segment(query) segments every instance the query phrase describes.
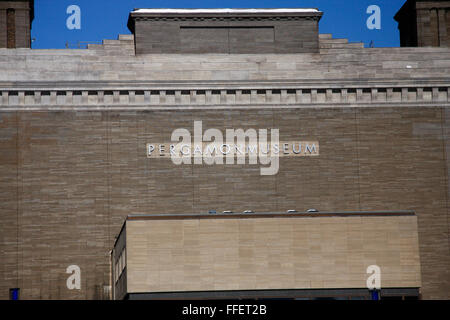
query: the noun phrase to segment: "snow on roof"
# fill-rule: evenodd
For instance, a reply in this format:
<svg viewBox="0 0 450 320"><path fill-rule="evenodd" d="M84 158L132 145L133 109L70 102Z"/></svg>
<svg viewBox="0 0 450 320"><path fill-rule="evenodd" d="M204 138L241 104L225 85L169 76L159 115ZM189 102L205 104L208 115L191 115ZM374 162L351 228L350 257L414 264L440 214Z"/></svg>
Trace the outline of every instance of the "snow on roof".
<svg viewBox="0 0 450 320"><path fill-rule="evenodd" d="M212 13L319 13L320 11L315 8L284 8L266 9L262 8L254 9L242 9L226 8L204 9L185 9L163 8L153 8L151 9L135 9L132 13L179 13L183 14L188 13L199 13L203 14Z"/></svg>

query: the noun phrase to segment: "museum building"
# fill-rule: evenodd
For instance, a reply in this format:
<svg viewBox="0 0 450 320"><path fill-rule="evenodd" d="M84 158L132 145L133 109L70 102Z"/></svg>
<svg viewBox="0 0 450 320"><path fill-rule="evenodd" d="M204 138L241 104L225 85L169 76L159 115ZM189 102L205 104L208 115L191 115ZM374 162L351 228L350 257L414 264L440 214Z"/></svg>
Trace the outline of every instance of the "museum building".
<svg viewBox="0 0 450 320"><path fill-rule="evenodd" d="M81 49L31 49L30 31L34 15L33 0L0 1L0 299L219 299L238 298L263 299L450 299L449 185L450 125L450 1L408 0L395 17L400 29L400 48L366 48L361 44L319 33L319 22L324 13L317 9L135 9L128 15L129 34ZM79 283L71 287L73 265L78 268ZM373 275L379 275L379 288L367 285Z"/></svg>

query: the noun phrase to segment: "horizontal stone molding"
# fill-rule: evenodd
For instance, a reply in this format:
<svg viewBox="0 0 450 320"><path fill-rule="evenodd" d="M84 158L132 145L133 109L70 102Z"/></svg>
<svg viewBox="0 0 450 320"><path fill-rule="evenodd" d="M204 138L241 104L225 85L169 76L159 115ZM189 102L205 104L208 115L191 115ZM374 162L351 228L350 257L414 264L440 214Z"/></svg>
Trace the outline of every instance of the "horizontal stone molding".
<svg viewBox="0 0 450 320"><path fill-rule="evenodd" d="M393 86L365 87L361 86L353 87L316 87L312 86L297 88L288 87L274 88L256 87L236 89L232 87L222 87L190 89L186 88L145 88L139 87L134 89L117 87L100 89L78 88L70 89L40 88L0 88L0 109L13 106L25 108L43 106L58 106L62 108L66 106L83 106L88 107L121 106L125 107L144 106L150 108L175 106L245 106L306 106L310 105L325 106L348 105L383 105L390 106L394 104L408 105L433 103L446 104L450 102L449 85L440 84L431 86Z"/></svg>

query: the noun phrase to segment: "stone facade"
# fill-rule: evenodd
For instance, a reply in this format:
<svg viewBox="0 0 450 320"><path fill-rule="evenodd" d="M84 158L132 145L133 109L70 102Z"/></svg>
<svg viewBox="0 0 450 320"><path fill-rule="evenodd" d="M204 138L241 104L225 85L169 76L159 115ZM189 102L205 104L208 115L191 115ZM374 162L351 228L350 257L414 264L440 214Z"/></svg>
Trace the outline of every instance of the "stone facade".
<svg viewBox="0 0 450 320"><path fill-rule="evenodd" d="M368 48L326 35L319 35L319 52L294 54L136 54L133 35L126 35L83 50L58 50L0 49L0 203L1 235L0 298L7 299L9 288L21 288L21 297L27 299L105 299L105 287L110 285L110 251L126 216L132 214L206 213L210 210L240 212L250 209L256 212L283 212L289 209L331 211L412 210L417 214L423 299L448 299L450 291L449 212L450 95L449 91L450 53L448 48ZM256 165L175 165L168 159L149 159L146 155L146 143L170 141L171 132L178 127L191 129L195 120L202 120L204 128L257 128L279 128L281 141L320 141L320 157L280 157L280 171L275 176L261 176ZM67 290L65 269L72 264L80 265L82 275L81 290Z"/></svg>

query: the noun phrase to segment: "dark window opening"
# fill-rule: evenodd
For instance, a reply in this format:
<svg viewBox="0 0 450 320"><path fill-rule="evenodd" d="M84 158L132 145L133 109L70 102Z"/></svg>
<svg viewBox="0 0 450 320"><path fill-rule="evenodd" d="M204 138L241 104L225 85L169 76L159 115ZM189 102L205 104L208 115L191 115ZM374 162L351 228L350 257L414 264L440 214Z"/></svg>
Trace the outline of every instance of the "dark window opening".
<svg viewBox="0 0 450 320"><path fill-rule="evenodd" d="M379 300L380 298L380 292L377 290L373 290L371 291L370 292L371 300Z"/></svg>
<svg viewBox="0 0 450 320"><path fill-rule="evenodd" d="M20 288L11 288L10 291L10 300L19 300L20 296Z"/></svg>

